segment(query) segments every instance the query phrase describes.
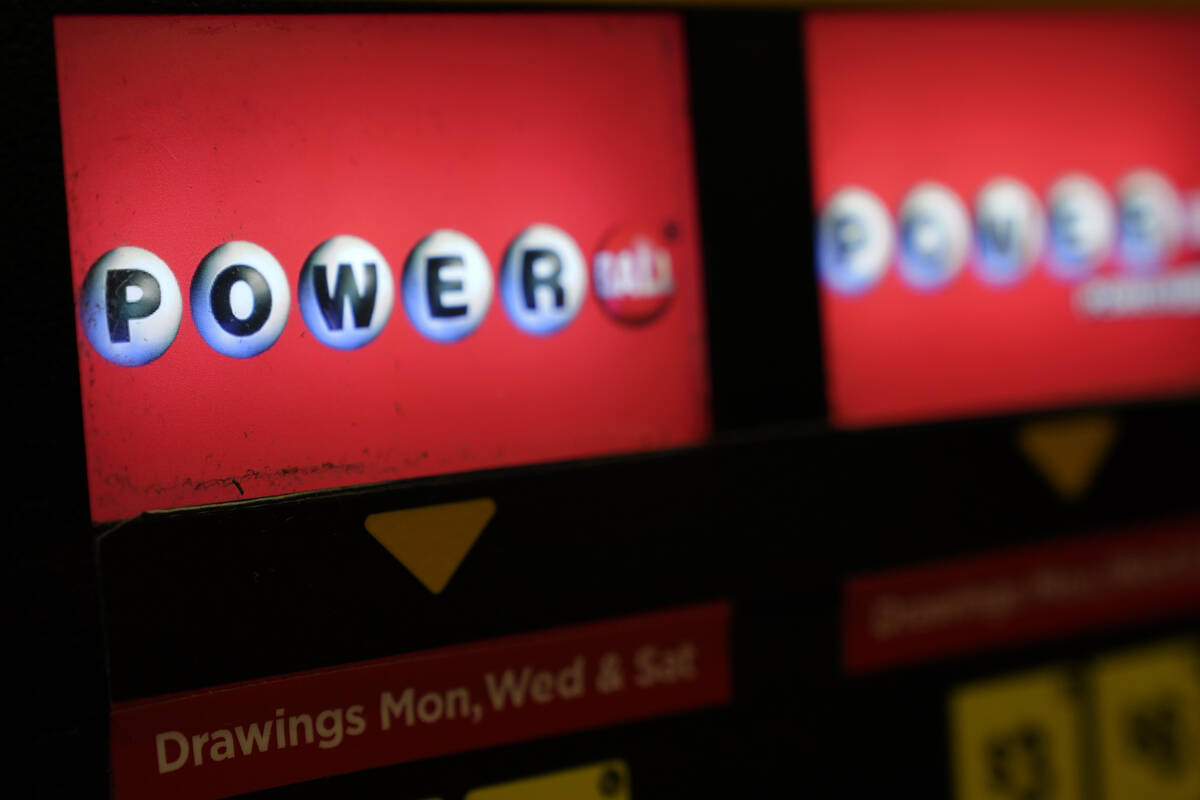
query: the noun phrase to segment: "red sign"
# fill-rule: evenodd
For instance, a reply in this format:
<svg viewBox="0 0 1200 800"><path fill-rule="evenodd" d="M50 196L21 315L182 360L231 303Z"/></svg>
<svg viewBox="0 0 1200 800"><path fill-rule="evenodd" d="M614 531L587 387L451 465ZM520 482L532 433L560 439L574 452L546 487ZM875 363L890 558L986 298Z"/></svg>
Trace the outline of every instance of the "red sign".
<svg viewBox="0 0 1200 800"><path fill-rule="evenodd" d="M99 522L151 510L405 478L696 443L710 431L702 279L682 20L676 14L513 14L59 17L55 25L72 272L79 295L79 351L92 516ZM594 283L595 256L609 252L611 231L631 228L655 239L657 317L615 312ZM601 271L619 294L644 292L644 275L608 254Z"/></svg>
<svg viewBox="0 0 1200 800"><path fill-rule="evenodd" d="M841 426L877 425L1200 390L1200 128L1200 16L1194 13L970 12L810 13L804 20L809 84L814 200L827 225L821 298L830 412Z"/></svg>
<svg viewBox="0 0 1200 800"><path fill-rule="evenodd" d="M728 703L730 698L729 609L725 602L566 628L117 705L112 709L111 744L114 788L117 800L200 800L225 797L305 780Z"/></svg>
<svg viewBox="0 0 1200 800"><path fill-rule="evenodd" d="M1200 521L1190 520L1122 534L1030 547L856 577L846 583L844 595L844 664L848 671L858 673L974 650L1126 622L1151 619L1175 612L1200 609Z"/></svg>

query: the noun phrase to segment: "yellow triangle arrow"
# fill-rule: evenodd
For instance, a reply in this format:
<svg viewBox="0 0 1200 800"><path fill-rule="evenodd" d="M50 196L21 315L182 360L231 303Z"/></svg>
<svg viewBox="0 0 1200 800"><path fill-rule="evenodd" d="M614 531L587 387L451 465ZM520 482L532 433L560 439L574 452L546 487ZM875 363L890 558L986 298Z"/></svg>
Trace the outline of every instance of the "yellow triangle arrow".
<svg viewBox="0 0 1200 800"><path fill-rule="evenodd" d="M1075 500L1086 492L1106 457L1117 435L1117 423L1110 414L1089 414L1028 423L1021 428L1018 435L1019 447L1064 499Z"/></svg>
<svg viewBox="0 0 1200 800"><path fill-rule="evenodd" d="M495 513L496 505L490 497L466 501L372 514L365 518L365 527L369 533L435 595L442 592Z"/></svg>

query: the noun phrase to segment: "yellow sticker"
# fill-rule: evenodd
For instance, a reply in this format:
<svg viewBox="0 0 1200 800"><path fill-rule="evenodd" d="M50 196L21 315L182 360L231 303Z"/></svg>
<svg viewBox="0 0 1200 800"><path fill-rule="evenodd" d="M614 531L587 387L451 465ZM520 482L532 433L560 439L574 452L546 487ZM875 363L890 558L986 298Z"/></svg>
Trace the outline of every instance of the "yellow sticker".
<svg viewBox="0 0 1200 800"><path fill-rule="evenodd" d="M466 795L466 800L630 800L631 796L628 765L622 760L612 760L591 765L580 767L474 790Z"/></svg>
<svg viewBox="0 0 1200 800"><path fill-rule="evenodd" d="M1195 800L1200 797L1200 652L1192 642L1179 642L1105 656L1095 663L1090 676L1096 714L1101 796L1107 800Z"/></svg>
<svg viewBox="0 0 1200 800"><path fill-rule="evenodd" d="M1058 669L1049 669L961 686L950 697L951 746L957 800L1077 800L1082 797L1078 706L1067 671Z"/></svg>

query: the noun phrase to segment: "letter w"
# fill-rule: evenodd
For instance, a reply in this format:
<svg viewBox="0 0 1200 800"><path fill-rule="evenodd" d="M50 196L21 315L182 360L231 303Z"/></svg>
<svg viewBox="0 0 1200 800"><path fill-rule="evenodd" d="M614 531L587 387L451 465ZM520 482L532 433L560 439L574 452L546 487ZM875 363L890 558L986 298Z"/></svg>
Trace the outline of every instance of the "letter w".
<svg viewBox="0 0 1200 800"><path fill-rule="evenodd" d="M340 263L337 268L337 277L332 297L329 292L326 265L316 265L313 269L313 285L317 303L330 330L343 330L344 306L349 303L355 327L360 328L369 326L375 305L377 270L376 263L364 263L365 286L361 294L356 283L352 266L346 263Z"/></svg>
<svg viewBox="0 0 1200 800"><path fill-rule="evenodd" d="M255 748L261 753L267 751L274 720L265 723L264 728L260 730L259 723L250 724L248 735L241 726L236 726L235 731L243 755L250 755Z"/></svg>
<svg viewBox="0 0 1200 800"><path fill-rule="evenodd" d="M492 673L485 674L486 688L494 710L503 710L510 700L513 708L520 708L523 704L532 673L532 667L525 666L518 679L511 669L504 672L498 682Z"/></svg>

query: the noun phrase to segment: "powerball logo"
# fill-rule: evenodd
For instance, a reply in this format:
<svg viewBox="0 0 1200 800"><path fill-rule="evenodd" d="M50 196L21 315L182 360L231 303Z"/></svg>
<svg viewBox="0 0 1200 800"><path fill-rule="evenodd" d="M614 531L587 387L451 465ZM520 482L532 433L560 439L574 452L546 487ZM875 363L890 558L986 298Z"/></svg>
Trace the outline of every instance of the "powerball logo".
<svg viewBox="0 0 1200 800"><path fill-rule="evenodd" d="M613 229L595 249L591 279L584 254L568 232L541 222L525 228L510 242L500 264L499 295L509 318L518 329L535 336L547 336L565 328L578 314L593 283L596 299L611 319L628 324L645 324L663 312L674 292L673 227L624 226ZM79 307L83 329L92 346L107 360L125 366L142 366L165 354L178 333L183 315L183 293L171 267L148 249L123 245L100 256L89 269L81 289ZM193 322L206 343L220 354L236 358L252 358L273 346L283 331L292 307L291 285L284 268L266 248L249 241L228 241L202 257L190 283L189 302ZM396 282L387 258L368 241L352 235L337 235L322 242L309 255L300 269L295 297L306 327L324 346L350 351L373 342L391 320L396 298ZM407 320L426 338L449 344L470 335L489 313L496 287L489 258L470 235L444 228L424 236L408 254L398 285Z"/></svg>

